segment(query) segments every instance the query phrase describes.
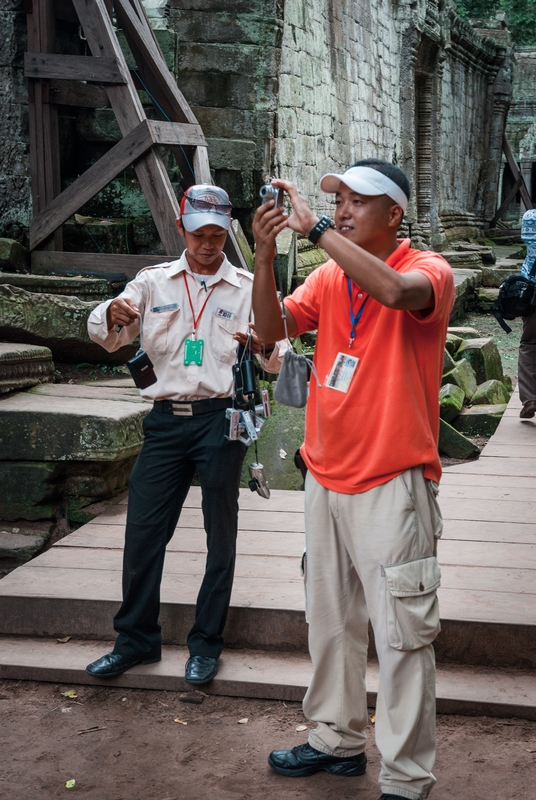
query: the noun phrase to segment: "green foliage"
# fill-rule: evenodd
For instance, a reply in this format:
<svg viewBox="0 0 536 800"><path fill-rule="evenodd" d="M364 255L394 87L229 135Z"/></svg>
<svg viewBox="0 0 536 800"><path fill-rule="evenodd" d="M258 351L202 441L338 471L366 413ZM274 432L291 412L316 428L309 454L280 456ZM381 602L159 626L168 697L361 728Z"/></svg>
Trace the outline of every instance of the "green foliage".
<svg viewBox="0 0 536 800"><path fill-rule="evenodd" d="M507 16L508 26L515 44L521 46L536 46L536 3L532 0L456 0L459 15L465 18L479 18L486 19L493 16L499 11L505 12Z"/></svg>

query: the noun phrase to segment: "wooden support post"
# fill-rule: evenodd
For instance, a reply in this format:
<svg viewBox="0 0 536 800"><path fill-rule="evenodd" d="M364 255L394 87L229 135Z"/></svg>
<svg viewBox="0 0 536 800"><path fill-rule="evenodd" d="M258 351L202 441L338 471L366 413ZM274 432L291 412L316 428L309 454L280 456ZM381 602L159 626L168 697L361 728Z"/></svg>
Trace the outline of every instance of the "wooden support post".
<svg viewBox="0 0 536 800"><path fill-rule="evenodd" d="M30 81L29 93L30 162L32 177L32 190L34 214L42 211L51 200L61 192L58 116L57 106L50 103L50 98L48 82L44 80ZM52 0L33 0L31 11L27 16L28 48L33 51L42 53L53 52L55 39L55 29L54 6ZM45 249L62 250L62 233L59 229L54 232L51 240L42 244Z"/></svg>

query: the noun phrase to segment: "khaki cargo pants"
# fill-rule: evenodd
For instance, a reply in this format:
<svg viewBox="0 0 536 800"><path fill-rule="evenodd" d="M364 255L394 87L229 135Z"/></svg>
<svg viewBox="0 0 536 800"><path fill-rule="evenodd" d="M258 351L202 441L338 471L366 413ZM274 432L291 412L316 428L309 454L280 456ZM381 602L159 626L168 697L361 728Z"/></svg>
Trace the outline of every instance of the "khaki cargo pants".
<svg viewBox="0 0 536 800"><path fill-rule="evenodd" d="M369 617L373 628L380 669L375 728L376 742L382 757L379 782L382 792L409 798L426 798L436 779L431 772L435 757L435 661L432 643L440 629L436 590L440 582L440 571L436 556L436 539L441 535L442 522L436 499L437 486L424 478L419 466L363 494L347 495L325 489L308 472L305 489L306 552L305 567L306 611L309 623L309 647L315 673L303 703L304 714L318 725L309 735L310 746L334 756L353 756L365 750L367 715L365 680Z"/></svg>

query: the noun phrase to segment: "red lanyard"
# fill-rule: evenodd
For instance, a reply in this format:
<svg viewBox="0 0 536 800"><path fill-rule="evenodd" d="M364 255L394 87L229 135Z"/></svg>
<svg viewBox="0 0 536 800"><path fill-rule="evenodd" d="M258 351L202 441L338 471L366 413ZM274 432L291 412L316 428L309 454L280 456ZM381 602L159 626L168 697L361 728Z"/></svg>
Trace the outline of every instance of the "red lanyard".
<svg viewBox="0 0 536 800"><path fill-rule="evenodd" d="M196 319L187 279L186 271L183 271L183 276L187 292L189 302L192 314L193 322L193 339L196 335L196 329L200 319L204 311L208 301L215 287L214 285L208 293L204 303Z"/></svg>

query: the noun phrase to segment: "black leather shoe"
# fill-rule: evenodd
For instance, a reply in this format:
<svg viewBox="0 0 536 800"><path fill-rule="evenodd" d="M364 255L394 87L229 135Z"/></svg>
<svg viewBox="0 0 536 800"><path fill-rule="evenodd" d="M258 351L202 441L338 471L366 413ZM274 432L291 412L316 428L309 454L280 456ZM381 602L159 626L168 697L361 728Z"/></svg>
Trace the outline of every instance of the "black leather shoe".
<svg viewBox="0 0 536 800"><path fill-rule="evenodd" d="M194 655L189 658L186 664L185 673L185 681L192 684L202 684L207 683L213 679L216 675L218 670L217 658Z"/></svg>
<svg viewBox="0 0 536 800"><path fill-rule="evenodd" d="M288 750L273 751L268 758L268 762L271 768L280 774L293 777L299 777L308 776L323 770L331 774L341 776L357 776L362 775L366 772L367 759L365 753L350 757L337 757L323 753L311 747L308 742Z"/></svg>
<svg viewBox="0 0 536 800"><path fill-rule="evenodd" d="M105 678L117 676L139 663L146 664L156 663L162 659L160 655L151 657L137 656L125 656L112 652L89 664L86 668L86 673L95 677Z"/></svg>

